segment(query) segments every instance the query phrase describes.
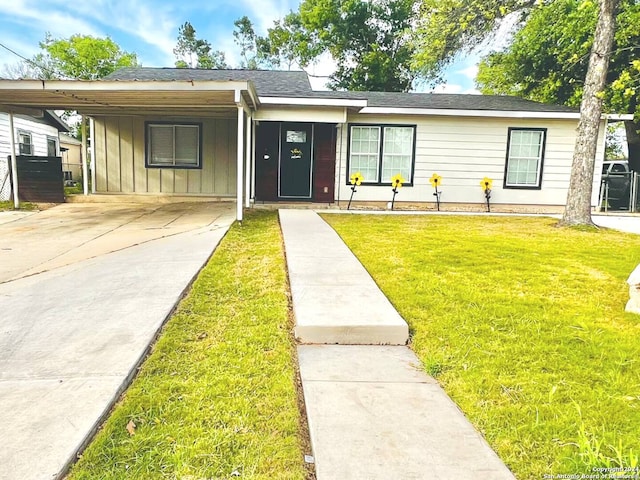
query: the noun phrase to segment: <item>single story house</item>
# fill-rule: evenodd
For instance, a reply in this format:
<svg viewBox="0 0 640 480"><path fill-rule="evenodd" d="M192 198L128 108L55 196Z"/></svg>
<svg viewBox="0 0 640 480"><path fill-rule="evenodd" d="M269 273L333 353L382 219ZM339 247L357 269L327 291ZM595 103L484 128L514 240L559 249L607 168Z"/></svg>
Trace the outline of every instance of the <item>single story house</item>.
<svg viewBox="0 0 640 480"><path fill-rule="evenodd" d="M83 174L82 169L82 142L74 137L64 133L59 134L62 163L63 177L65 181L77 181L81 179Z"/></svg>
<svg viewBox="0 0 640 480"><path fill-rule="evenodd" d="M16 147L16 154L21 155L44 156L60 156L61 149L59 136L60 132L69 132L68 126L52 111L45 110L40 112L40 116L16 115L14 119L14 140ZM8 158L11 152L9 133L9 115L0 111L0 200L10 200L11 184L9 177L9 163Z"/></svg>
<svg viewBox="0 0 640 480"><path fill-rule="evenodd" d="M465 205L485 202L480 183L485 176L493 179L492 204L499 207L551 211L565 204L579 112L575 109L504 96L366 92L329 92L312 90L307 75L300 71L214 70L159 68L124 68L99 81L68 81L0 80L0 110L71 108L91 118L93 189L100 194L190 195L237 200L237 216L241 220L243 207L262 202L309 202L346 204L351 193L350 176L358 171L364 177L353 201L384 204L391 199L391 177L400 173L406 182L395 201L432 204L434 200L430 178L434 172L442 176L442 201L447 204ZM599 135L592 204L597 204L607 119L603 117Z"/></svg>

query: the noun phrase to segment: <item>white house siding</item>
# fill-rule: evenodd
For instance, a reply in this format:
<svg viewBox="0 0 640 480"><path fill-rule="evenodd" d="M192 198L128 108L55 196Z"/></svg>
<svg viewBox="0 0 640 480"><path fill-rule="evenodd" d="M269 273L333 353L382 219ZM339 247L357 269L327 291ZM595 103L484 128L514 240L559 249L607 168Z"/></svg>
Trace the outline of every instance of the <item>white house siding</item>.
<svg viewBox="0 0 640 480"><path fill-rule="evenodd" d="M16 152L18 155L18 130L25 131L31 133L32 141L34 148L33 154L40 156L47 156L47 137L53 137L58 138L58 131L55 127L29 119L26 117L14 115L14 139L16 143ZM9 128L9 114L0 112L0 188L0 200L8 200L10 197L10 184L8 179L3 184L9 168L10 145Z"/></svg>
<svg viewBox="0 0 640 480"><path fill-rule="evenodd" d="M395 200L409 202L434 202L433 189L429 180L434 172L442 176L442 202L457 203L482 203L485 199L479 182L486 176L494 180L491 201L495 204L540 205L556 206L565 204L570 174L577 124L577 120L541 119L522 119L479 117L456 117L413 115L394 116L366 115L349 115L349 123L393 124L416 125L416 149L414 186L402 188ZM547 128L541 190L535 190L503 188L504 175L509 127ZM337 179L336 198L342 200L348 199L351 191L347 181L347 125L341 125L338 131L336 171ZM392 196L389 186L363 186L359 186L354 201L390 201ZM604 136L605 130L603 122L598 143L596 172L600 171L604 153ZM592 205L597 203L599 184L599 175L595 175Z"/></svg>
<svg viewBox="0 0 640 480"><path fill-rule="evenodd" d="M236 143L237 119L205 118L141 117L95 117L94 143L97 179L96 192L101 193L130 193L210 195L223 197L236 195ZM145 168L145 121L202 122L202 169Z"/></svg>

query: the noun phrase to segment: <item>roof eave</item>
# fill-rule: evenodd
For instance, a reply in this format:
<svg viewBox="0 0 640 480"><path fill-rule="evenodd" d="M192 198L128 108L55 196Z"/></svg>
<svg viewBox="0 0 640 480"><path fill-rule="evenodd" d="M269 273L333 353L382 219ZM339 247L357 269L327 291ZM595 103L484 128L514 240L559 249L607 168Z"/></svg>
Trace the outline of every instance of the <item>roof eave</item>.
<svg viewBox="0 0 640 480"><path fill-rule="evenodd" d="M310 97L297 97L275 96L260 96L259 99L261 104L265 105L282 106L307 106L330 107L350 107L363 108L367 106L368 101L363 99L348 99L332 98Z"/></svg>
<svg viewBox="0 0 640 480"><path fill-rule="evenodd" d="M453 109L444 109L388 107L366 107L359 112L362 114L386 114L409 115L455 116L474 117L526 118L539 119L579 119L580 115L579 112L527 111L493 110Z"/></svg>

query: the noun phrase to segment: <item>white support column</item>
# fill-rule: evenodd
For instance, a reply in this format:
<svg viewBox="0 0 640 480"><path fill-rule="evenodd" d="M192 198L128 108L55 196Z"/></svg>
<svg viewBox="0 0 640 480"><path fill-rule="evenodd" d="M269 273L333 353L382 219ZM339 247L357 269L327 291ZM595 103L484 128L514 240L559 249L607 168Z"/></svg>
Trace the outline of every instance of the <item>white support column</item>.
<svg viewBox="0 0 640 480"><path fill-rule="evenodd" d="M250 181L251 183L250 198L255 200L256 176L255 170L256 168L256 150L255 152L256 144L256 122L252 120L253 129L252 127L251 146L251 152L250 156L251 160L251 177Z"/></svg>
<svg viewBox="0 0 640 480"><path fill-rule="evenodd" d="M91 193L96 194L96 171L95 148L95 140L94 142L95 134L95 129L94 120L91 116L89 119L90 125L90 133L91 155Z"/></svg>
<svg viewBox="0 0 640 480"><path fill-rule="evenodd" d="M253 134L252 129L252 118L250 113L248 113L246 121L246 134L245 169L245 207L250 209L251 205L250 201L251 183L251 151L252 153L251 144L252 146L251 139Z"/></svg>
<svg viewBox="0 0 640 480"><path fill-rule="evenodd" d="M81 122L82 151L81 154L82 167L83 183L83 193L85 196L89 194L88 187L89 184L88 179L87 154L88 151L87 146L87 138L86 117L83 116Z"/></svg>
<svg viewBox="0 0 640 480"><path fill-rule="evenodd" d="M16 151L15 138L14 119L13 112L9 112L9 122L11 163L12 187L13 196L14 202L14 208L18 209L20 205L19 198L19 190L17 170L17 164Z"/></svg>
<svg viewBox="0 0 640 480"><path fill-rule="evenodd" d="M243 191L244 149L245 141L244 140L244 108L239 104L237 114L237 214L236 218L240 223L243 219Z"/></svg>

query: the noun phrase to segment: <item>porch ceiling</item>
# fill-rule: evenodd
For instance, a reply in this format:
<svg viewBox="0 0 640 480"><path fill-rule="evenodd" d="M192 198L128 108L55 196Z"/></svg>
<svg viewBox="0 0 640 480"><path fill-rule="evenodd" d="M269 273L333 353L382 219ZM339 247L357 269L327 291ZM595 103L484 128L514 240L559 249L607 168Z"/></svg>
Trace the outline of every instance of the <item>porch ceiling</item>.
<svg viewBox="0 0 640 480"><path fill-rule="evenodd" d="M26 108L52 110L74 110L86 114L143 114L157 112L172 114L187 113L198 115L218 110L229 111L237 107L241 97L249 108L256 109L258 100L251 82L217 82L213 81L187 82L168 81L164 82L78 81L0 80L0 110L8 110Z"/></svg>

